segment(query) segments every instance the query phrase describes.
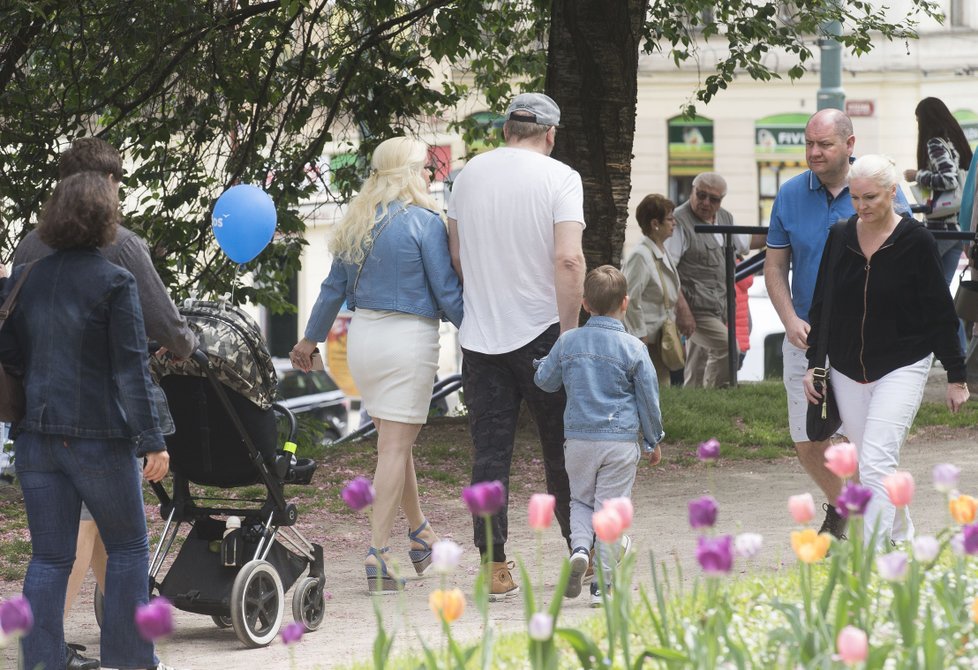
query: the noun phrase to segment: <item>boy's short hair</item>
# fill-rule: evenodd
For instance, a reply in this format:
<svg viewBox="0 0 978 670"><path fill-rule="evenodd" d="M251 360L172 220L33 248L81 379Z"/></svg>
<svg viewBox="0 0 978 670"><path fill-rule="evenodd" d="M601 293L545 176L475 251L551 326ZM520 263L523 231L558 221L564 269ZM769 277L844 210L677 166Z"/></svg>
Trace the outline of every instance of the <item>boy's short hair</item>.
<svg viewBox="0 0 978 670"><path fill-rule="evenodd" d="M590 271L587 275L584 282L584 297L592 313L598 315L606 315L617 311L621 306L627 294L627 281L622 272L610 265L603 265Z"/></svg>
<svg viewBox="0 0 978 670"><path fill-rule="evenodd" d="M117 149L107 142L97 137L81 137L74 140L69 148L62 153L59 160L59 180L84 171L100 172L104 175L111 174L116 182L121 182L123 175L121 158Z"/></svg>

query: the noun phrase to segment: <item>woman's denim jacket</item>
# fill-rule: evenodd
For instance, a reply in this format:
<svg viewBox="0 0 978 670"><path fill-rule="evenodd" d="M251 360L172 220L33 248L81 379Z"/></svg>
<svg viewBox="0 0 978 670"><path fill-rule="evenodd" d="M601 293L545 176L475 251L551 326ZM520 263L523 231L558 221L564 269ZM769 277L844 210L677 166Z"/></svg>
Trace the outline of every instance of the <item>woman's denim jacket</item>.
<svg viewBox="0 0 978 670"><path fill-rule="evenodd" d="M462 319L462 291L460 282L451 264L446 226L436 214L421 207L392 202L387 217L375 224L371 232L373 245L361 266L334 258L330 272L324 281L306 327L305 338L317 342L324 341L344 301L352 311L358 307L375 310L397 311L435 319L444 317L458 327Z"/></svg>
<svg viewBox="0 0 978 670"><path fill-rule="evenodd" d="M57 252L37 261L22 287L15 308L0 332L0 360L10 369L23 371L26 399L26 414L14 430L81 438L133 440L136 455L166 449L154 407L150 400L147 343L135 280L128 271L107 261L98 251L76 249ZM6 298L25 266L19 266L3 286L2 299Z"/></svg>
<svg viewBox="0 0 978 670"><path fill-rule="evenodd" d="M622 322L612 317L592 315L584 326L562 334L544 359L533 362L537 366L534 381L543 391L554 392L564 385L567 399L564 417L564 433L566 438L598 441L637 441L641 430L644 451L651 451L664 436L661 421L657 378L646 347L640 340L626 333Z"/></svg>

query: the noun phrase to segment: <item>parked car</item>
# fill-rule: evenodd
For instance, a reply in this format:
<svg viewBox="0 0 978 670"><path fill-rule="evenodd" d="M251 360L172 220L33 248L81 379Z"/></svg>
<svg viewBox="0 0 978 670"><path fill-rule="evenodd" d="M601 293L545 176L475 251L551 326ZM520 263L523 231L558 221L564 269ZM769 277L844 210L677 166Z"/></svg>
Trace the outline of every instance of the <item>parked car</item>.
<svg viewBox="0 0 978 670"><path fill-rule="evenodd" d="M325 431L322 439L323 443L331 442L339 439L347 433L350 401L327 371L312 371L307 373L293 369L289 360L276 357L273 361L278 381L279 402L293 412L300 421L305 417L311 417L325 424Z"/></svg>

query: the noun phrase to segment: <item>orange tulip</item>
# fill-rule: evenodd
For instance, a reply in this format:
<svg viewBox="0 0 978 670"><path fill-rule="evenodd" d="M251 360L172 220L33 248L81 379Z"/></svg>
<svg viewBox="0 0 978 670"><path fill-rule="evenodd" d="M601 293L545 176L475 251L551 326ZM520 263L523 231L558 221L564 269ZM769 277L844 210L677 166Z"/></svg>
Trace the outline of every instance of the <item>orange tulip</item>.
<svg viewBox="0 0 978 670"><path fill-rule="evenodd" d="M968 495L960 495L949 500L949 508L952 519L957 523L962 525L974 523L978 510L978 500Z"/></svg>
<svg viewBox="0 0 978 670"><path fill-rule="evenodd" d="M830 535L825 533L819 534L814 530L810 528L802 531L795 531L791 533L791 541L792 547L798 559L806 563L813 563L824 559L827 553L831 543L831 539Z"/></svg>
<svg viewBox="0 0 978 670"><path fill-rule="evenodd" d="M448 623L454 622L463 614L465 607L465 597L461 590L456 588L451 590L437 590L432 592L429 597L429 607L439 618Z"/></svg>
<svg viewBox="0 0 978 670"><path fill-rule="evenodd" d="M972 604L971 609L971 618L973 622L978 623L978 598L975 598Z"/></svg>

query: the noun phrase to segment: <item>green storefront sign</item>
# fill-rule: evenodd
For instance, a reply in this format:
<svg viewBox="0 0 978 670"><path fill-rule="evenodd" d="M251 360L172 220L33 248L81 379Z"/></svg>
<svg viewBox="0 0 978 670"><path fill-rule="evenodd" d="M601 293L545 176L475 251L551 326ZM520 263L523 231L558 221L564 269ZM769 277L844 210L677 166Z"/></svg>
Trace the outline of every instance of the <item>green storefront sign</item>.
<svg viewBox="0 0 978 670"><path fill-rule="evenodd" d="M668 120L668 157L669 171L671 175L693 175L713 169L714 151L714 136L712 120L698 116L690 117L678 116Z"/></svg>
<svg viewBox="0 0 978 670"><path fill-rule="evenodd" d="M804 156L805 146L805 136L804 131L809 115L802 113L787 113L772 115L755 121L755 152L759 161L771 161L794 160Z"/></svg>
<svg viewBox="0 0 978 670"><path fill-rule="evenodd" d="M968 109L960 109L953 112L953 115L960 125L969 143L973 150L978 144L978 114Z"/></svg>

